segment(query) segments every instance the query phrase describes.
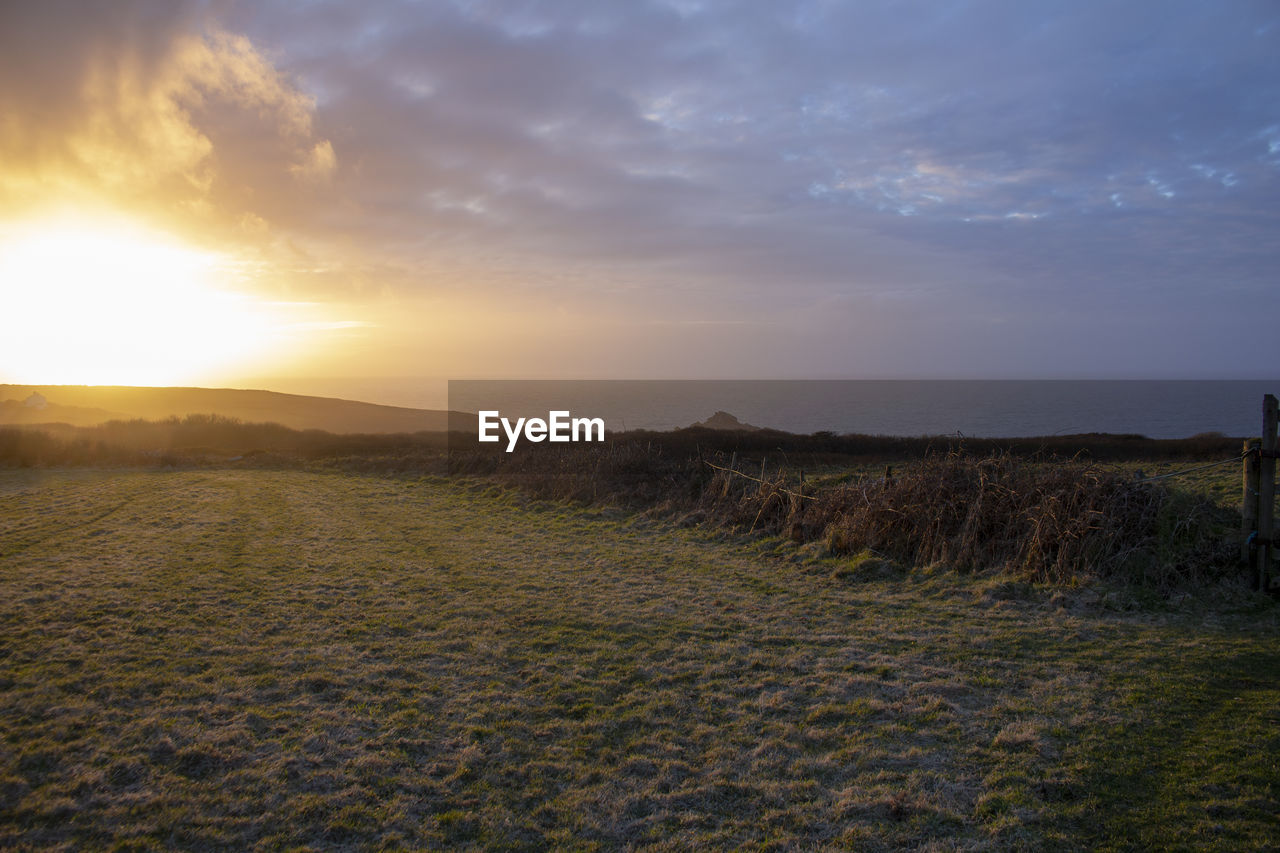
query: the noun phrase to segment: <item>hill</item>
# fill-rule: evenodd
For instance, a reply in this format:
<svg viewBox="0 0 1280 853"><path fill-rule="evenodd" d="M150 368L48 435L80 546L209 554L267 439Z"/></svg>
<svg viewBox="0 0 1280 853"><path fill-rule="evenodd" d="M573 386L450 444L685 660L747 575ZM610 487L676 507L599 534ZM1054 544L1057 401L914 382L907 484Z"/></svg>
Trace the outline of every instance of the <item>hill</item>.
<svg viewBox="0 0 1280 853"><path fill-rule="evenodd" d="M31 405L24 400L12 399L0 400L0 425L27 425L56 423L77 426L94 426L110 420L128 419L128 415L103 409L45 403L41 405Z"/></svg>
<svg viewBox="0 0 1280 853"><path fill-rule="evenodd" d="M295 429L318 429L336 433L366 433L377 434L476 429L474 416L463 413L390 406L364 402L254 390L177 387L0 385L0 424L67 423L78 426L90 426L117 419L157 419L194 414L212 414L248 422L273 422Z"/></svg>

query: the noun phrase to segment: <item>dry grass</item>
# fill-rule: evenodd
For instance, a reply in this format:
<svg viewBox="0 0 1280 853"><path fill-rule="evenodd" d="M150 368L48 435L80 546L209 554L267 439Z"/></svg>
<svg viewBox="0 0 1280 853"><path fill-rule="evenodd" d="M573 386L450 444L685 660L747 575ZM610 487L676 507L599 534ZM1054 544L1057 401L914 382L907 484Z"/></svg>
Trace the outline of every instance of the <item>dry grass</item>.
<svg viewBox="0 0 1280 853"><path fill-rule="evenodd" d="M701 494L704 514L756 530L784 533L796 542L821 540L832 553L879 552L909 566L940 563L961 571L1000 569L1017 579L1068 585L1099 579L1121 579L1164 591L1212 582L1236 572L1232 540L1236 517L1203 498L1173 492L1158 484L1140 482L1120 471L1078 462L1033 463L1006 455L977 458L950 454L930 456L889 476L860 476L800 492L800 482L783 471L752 480L721 467Z"/></svg>
<svg viewBox="0 0 1280 853"><path fill-rule="evenodd" d="M1116 459L1141 460L1157 469L1201 458L1238 452L1239 441L1212 434L1176 441L1155 441L1136 436L1085 435L1036 439L981 440L952 437L799 436L773 432L726 433L703 429L614 435L607 444L555 448L530 444L509 455L498 446L481 446L463 434L335 435L208 416L111 423L92 428L0 429L0 465L34 466L111 464L174 467L324 468L363 473L479 473L542 498L642 507L738 525L754 532L783 532L796 541L820 541L836 553L855 553L870 548L908 565L941 561L960 570L999 568L1018 578L1072 585L1101 578L1119 579L1170 594L1235 573L1233 512L1222 507L1230 491L1217 486L1209 499L1135 480ZM760 485L703 465L711 459L727 466L741 448L745 467L763 472L773 458L770 480ZM830 474L801 501L794 472L804 465ZM900 469L892 480L851 473L887 461ZM1111 459L1107 464L1081 462L1085 459Z"/></svg>
<svg viewBox="0 0 1280 853"><path fill-rule="evenodd" d="M614 512L534 503L480 484L283 471L0 473L0 847L40 849L357 849L413 847L511 849L933 849L1264 848L1280 839L1275 708L1280 700L1277 611L1240 591L1238 602L1254 611L1114 614L1086 596L1062 596L992 576L900 569L890 576L838 575L843 558L808 559L782 539L743 541Z"/></svg>
<svg viewBox="0 0 1280 853"><path fill-rule="evenodd" d="M450 455L451 470L458 474L484 476L542 498L639 507L703 524L714 523L756 534L781 534L796 542L820 542L834 554L856 554L868 549L906 565L943 563L962 572L998 569L1017 579L1072 586L1103 580L1132 584L1166 595L1180 594L1242 573L1237 561L1239 516L1236 507L1224 506L1224 490L1177 489L1135 476L1135 462L1101 464L1072 459L925 451L921 458L834 463L811 469L803 487L796 461L780 446L772 457L703 452L687 446L689 437L676 434L659 440L620 439L606 446L525 449L514 454L467 451ZM811 442L814 437L786 437Z"/></svg>

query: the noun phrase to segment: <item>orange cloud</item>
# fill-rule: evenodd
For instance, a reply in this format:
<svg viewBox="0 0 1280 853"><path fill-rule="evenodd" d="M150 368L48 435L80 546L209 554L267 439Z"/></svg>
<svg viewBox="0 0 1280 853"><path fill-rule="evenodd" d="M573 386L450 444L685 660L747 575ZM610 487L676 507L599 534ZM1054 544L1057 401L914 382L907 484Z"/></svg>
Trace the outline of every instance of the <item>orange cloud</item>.
<svg viewBox="0 0 1280 853"><path fill-rule="evenodd" d="M209 24L182 20L177 27L80 35L83 44L72 45L52 89L27 88L19 78L0 83L0 106L11 105L0 127L0 214L16 214L35 205L90 196L119 206L158 208L233 227L247 219L263 225L270 222L253 198L274 200L299 185L324 183L339 163L331 143L314 130L315 99L275 66L249 39ZM22 36L20 22L12 37Z"/></svg>

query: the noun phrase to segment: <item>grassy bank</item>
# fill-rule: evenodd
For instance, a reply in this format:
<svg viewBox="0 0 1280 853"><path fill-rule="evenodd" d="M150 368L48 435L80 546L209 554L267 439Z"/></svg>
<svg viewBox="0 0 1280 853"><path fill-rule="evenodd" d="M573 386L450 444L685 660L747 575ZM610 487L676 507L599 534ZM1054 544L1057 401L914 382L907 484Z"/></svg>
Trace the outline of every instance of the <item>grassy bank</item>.
<svg viewBox="0 0 1280 853"><path fill-rule="evenodd" d="M829 462L804 474L803 463L778 448L771 456L722 453L690 455L662 444L631 439L596 448L536 448L510 454L454 454L449 461L454 470L477 473L542 498L647 508L688 522L756 534L776 534L841 555L869 552L910 565L942 563L958 571L1000 570L1012 578L1074 586L1101 581L1136 586L1162 593L1178 593L1242 574L1239 558L1239 511L1208 492L1175 488L1119 464L1003 453L984 456L961 450L924 453L918 458Z"/></svg>
<svg viewBox="0 0 1280 853"><path fill-rule="evenodd" d="M647 520L625 512L544 504L458 481L215 469L178 472L0 471L0 845L23 847L225 848L446 846L518 849L648 846L742 848L1262 848L1280 842L1280 751L1275 714L1280 698L1277 610L1242 592L1179 611L1112 612L1086 593L1056 593L993 576L809 558L781 539L742 540Z"/></svg>
<svg viewBox="0 0 1280 853"><path fill-rule="evenodd" d="M1018 579L1075 585L1104 579L1175 594L1243 572L1238 557L1238 493L1222 477L1238 478L1240 441L1212 433L1178 441L1098 434L1020 439L972 439L959 436L897 437L687 429L668 433L615 433L604 445L524 445L513 455L462 434L340 435L210 416L190 416L159 421L117 421L94 427L0 428L0 467L104 466L321 470L406 475L454 473L488 478L542 498L655 510L676 517L819 544L834 553L854 554L869 550L910 565L942 561L958 571L1000 569ZM1143 468L1162 474L1191 466L1198 480L1152 481Z"/></svg>
<svg viewBox="0 0 1280 853"><path fill-rule="evenodd" d="M274 423L254 423L213 415L192 415L156 420L120 420L89 427L54 423L22 426L0 425L0 467L133 466L224 464L236 457L275 467L313 463L364 463L369 467L422 471L440 464L440 457L450 445L478 450L478 468L492 468L506 457L500 446L475 444L474 433L337 434L318 430L296 430ZM799 435L774 431L744 432L692 428L662 433L637 432L610 434L608 445L620 448L644 447L646 454L681 461L705 455L740 453L755 459L768 458L796 467L825 468L909 460L956 453L979 458L1001 453L1024 459L1081 459L1096 462L1164 462L1222 458L1239 453L1241 441L1213 433L1182 439L1151 439L1136 435L1087 434L1031 438L985 439L950 436L905 437L822 433Z"/></svg>

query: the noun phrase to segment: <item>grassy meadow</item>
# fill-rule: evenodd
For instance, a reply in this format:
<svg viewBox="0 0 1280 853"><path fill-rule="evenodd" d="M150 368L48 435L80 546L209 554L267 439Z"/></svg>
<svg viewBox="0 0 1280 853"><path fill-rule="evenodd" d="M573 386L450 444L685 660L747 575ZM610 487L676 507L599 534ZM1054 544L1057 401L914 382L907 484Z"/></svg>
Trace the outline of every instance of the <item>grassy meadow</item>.
<svg viewBox="0 0 1280 853"><path fill-rule="evenodd" d="M475 479L212 468L171 470L0 470L0 847L11 849L838 849L1268 849L1280 844L1280 610L1226 582L1206 596L1143 603L1100 590L1040 587L1001 576L818 554L778 537L748 538L620 510L538 501Z"/></svg>

